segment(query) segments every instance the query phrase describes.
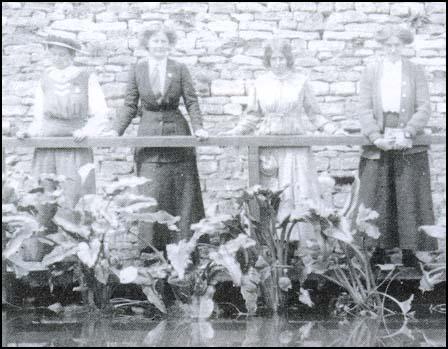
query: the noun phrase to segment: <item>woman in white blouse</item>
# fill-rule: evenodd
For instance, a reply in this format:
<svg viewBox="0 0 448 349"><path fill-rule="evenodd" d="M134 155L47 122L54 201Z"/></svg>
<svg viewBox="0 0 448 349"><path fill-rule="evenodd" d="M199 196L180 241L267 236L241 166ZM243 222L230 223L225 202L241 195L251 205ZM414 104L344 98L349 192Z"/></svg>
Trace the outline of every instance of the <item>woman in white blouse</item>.
<svg viewBox="0 0 448 349"><path fill-rule="evenodd" d="M338 130L329 120L323 117L310 86L307 75L294 70L294 61L291 46L286 41L278 40L272 42L265 47L264 62L268 71L255 80L254 84L249 93L247 109L242 119L235 128L222 134L227 135L249 134L253 132L257 135L296 135L305 134L313 130L306 124L306 117L319 130L332 135ZM286 188L282 195L278 216L280 222L295 209L307 202L311 202L318 207L322 204L313 154L309 147L283 147L281 148L261 148L260 157L260 180L262 186L276 190ZM300 224L290 237L302 240L306 231L310 232L311 225Z"/></svg>
<svg viewBox="0 0 448 349"><path fill-rule="evenodd" d="M107 118L107 106L104 95L96 77L91 71L74 65L74 54L82 48L76 41L50 34L45 42L48 46L48 51L52 64L42 75L35 93L34 110L34 118L28 129L17 133L17 138L36 137L67 137L72 136L77 143L88 137L98 135L106 128ZM37 148L34 153L33 162L33 175L37 178L42 174L49 174L64 175L67 180L61 185L64 191L66 207L59 208L57 214L71 220L75 219L72 210L83 195L95 193L95 177L92 171L83 184L78 171L84 165L93 162L93 153L91 148ZM41 260L45 252L44 246L35 239L29 242L24 258L32 261ZM40 213L41 217L50 216L54 213L55 208L50 208L46 206L41 208Z"/></svg>

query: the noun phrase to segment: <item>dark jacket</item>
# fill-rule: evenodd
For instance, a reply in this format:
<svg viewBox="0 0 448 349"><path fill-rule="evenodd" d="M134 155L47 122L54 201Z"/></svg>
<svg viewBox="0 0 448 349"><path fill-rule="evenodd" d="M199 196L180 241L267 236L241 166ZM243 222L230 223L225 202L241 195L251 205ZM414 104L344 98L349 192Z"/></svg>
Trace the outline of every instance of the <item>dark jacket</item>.
<svg viewBox="0 0 448 349"><path fill-rule="evenodd" d="M193 130L202 128L202 119L197 97L189 71L185 65L168 59L166 70L165 90L162 96L156 96L150 85L147 60L143 60L131 67L125 97L124 107L114 122L113 128L121 136L138 112L138 103L141 103L142 114L137 136L159 136L190 135L191 133L187 120L183 116L178 108L181 96L191 119ZM177 162L191 159L194 153L192 148L136 148L135 157L136 162Z"/></svg>
<svg viewBox="0 0 448 349"><path fill-rule="evenodd" d="M430 98L427 81L423 69L419 66L403 58L402 67L402 81L399 122L401 126L413 136L423 133L423 129L427 124L431 113ZM383 66L382 61L379 60L366 67L360 82L360 113L359 118L363 134L367 136L372 142L381 137L384 129L384 122L381 97L381 79ZM374 146L365 146L363 150L362 156L371 159L378 159L380 156L380 150ZM426 151L428 146L415 146L410 149L403 150L404 154Z"/></svg>

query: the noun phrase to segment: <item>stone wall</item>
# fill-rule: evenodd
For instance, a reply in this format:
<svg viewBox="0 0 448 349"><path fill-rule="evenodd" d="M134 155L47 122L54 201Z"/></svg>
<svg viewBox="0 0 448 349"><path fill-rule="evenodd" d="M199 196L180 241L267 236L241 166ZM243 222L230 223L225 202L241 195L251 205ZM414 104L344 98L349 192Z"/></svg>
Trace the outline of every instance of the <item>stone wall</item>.
<svg viewBox="0 0 448 349"><path fill-rule="evenodd" d="M404 53L414 61L424 66L430 83L432 116L429 127L437 133L446 133L446 97L446 4L441 2L421 3L307 2L209 3L100 3L7 3L2 3L2 108L2 121L7 120L17 129L24 127L32 118L33 90L46 63L44 48L40 43L44 34L50 29L78 39L88 52L75 58L78 64L91 66L96 70L105 93L112 118L123 102L128 66L146 54L138 46L137 35L141 28L154 22L166 22L176 28L179 40L172 57L189 65L199 96L206 127L212 135L231 128L236 124L244 108L248 83L264 71L262 64L263 42L276 34L291 41L296 57L296 66L309 73L323 113L337 124L354 133L359 132L356 110L360 74L365 64L377 54L379 46L373 39L373 33L379 24L388 22L407 23L416 30L416 40ZM210 210L231 211L236 207L234 198L247 184L247 151L243 148L202 147L198 149L201 180L206 205ZM319 172L328 173L340 182L356 174L359 157L358 147L314 147ZM132 171L132 151L126 148L95 150L100 183L115 177ZM444 219L446 202L446 149L444 145L432 147L431 159L433 194L437 219ZM336 207L341 207L349 187L338 186L330 198ZM29 169L30 149L16 149L7 151L23 158L17 165ZM135 134L137 119L125 134Z"/></svg>

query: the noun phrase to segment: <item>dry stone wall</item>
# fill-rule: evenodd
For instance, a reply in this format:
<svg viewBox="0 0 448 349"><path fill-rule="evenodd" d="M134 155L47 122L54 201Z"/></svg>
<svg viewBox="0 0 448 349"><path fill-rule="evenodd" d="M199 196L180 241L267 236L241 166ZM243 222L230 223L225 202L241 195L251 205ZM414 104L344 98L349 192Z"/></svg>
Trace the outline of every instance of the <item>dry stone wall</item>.
<svg viewBox="0 0 448 349"><path fill-rule="evenodd" d="M294 48L297 68L308 72L323 113L337 124L353 133L359 132L356 109L360 75L364 66L378 53L379 46L373 39L373 33L380 23L408 23L416 32L416 42L407 48L405 54L424 67L428 77L431 95L432 117L429 125L433 132L446 133L446 4L442 2L395 3L379 2L222 2L168 3L160 2L134 3L2 2L2 120L10 122L16 130L25 127L32 119L33 90L46 63L45 51L41 43L42 37L49 29L78 39L87 51L76 58L78 64L93 67L97 72L113 118L122 105L129 66L147 53L137 46L140 29L154 22L165 22L176 28L179 40L172 57L189 65L199 96L206 127L212 135L231 128L237 123L245 106L247 89L251 82L264 71L262 64L263 42L275 35L288 39ZM201 180L206 205L209 209L228 212L236 209L235 197L247 184L247 152L244 148L203 147L198 149ZM329 174L342 183L357 172L360 151L356 146L314 147L319 172ZM128 148L95 150L100 183L133 170L132 153ZM437 219L444 219L446 202L446 146L433 146L431 154L432 185ZM19 156L21 160L15 165L29 170L31 155L30 149L10 149L7 154ZM339 186L326 197L338 208L347 197L348 186ZM125 134L135 134L138 118ZM121 241L125 248L130 241Z"/></svg>

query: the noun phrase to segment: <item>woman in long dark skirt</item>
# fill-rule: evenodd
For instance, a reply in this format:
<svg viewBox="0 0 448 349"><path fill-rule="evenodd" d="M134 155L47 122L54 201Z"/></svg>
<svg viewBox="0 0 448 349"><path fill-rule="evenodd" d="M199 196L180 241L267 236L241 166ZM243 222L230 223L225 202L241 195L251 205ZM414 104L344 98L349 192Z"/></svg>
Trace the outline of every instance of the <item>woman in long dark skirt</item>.
<svg viewBox="0 0 448 349"><path fill-rule="evenodd" d="M384 263L387 249L399 247L403 253L403 265L408 266L418 266L414 251L431 250L437 248L437 242L418 230L419 226L435 224L431 194L428 146L413 145L413 138L422 133L429 120L431 108L427 81L423 69L419 66L402 57L402 47L413 42L413 34L409 30L396 26L386 26L377 32L376 39L383 45L384 57L367 66L360 83L360 121L363 132L374 145L364 147L359 168L360 184L360 202L379 213L377 223L382 233L372 263Z"/></svg>
<svg viewBox="0 0 448 349"><path fill-rule="evenodd" d="M111 134L122 135L133 119L137 115L139 100L142 108L142 115L137 136L162 136L191 135L189 124L178 109L181 96L190 116L194 135L201 139L208 137L207 132L202 129L202 119L197 97L189 71L185 65L169 59L169 53L176 40L175 32L164 26L157 26L146 30L141 34L141 44L148 49L149 55L131 68L125 98L124 108L115 121ZM135 150L135 156L137 175L149 178L152 181L140 188L142 194L155 198L158 203L157 210L163 210L175 216L180 216L179 226L180 232L171 232L163 225L141 222L139 228L139 233L142 239L151 242L156 248L163 250L167 244L178 241L183 238L188 239L191 235L190 225L197 222L205 216L194 148L140 148Z"/></svg>

